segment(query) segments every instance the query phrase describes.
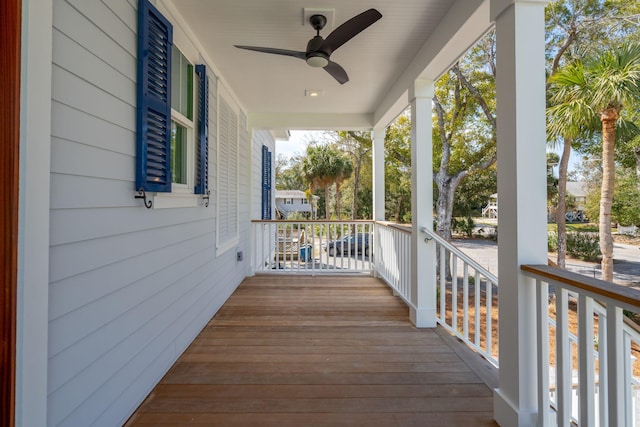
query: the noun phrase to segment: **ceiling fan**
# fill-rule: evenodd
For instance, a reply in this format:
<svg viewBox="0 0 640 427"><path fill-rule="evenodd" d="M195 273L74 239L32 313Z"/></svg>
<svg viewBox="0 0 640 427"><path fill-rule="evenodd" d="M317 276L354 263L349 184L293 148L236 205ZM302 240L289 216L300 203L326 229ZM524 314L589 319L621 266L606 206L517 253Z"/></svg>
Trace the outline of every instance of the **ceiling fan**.
<svg viewBox="0 0 640 427"><path fill-rule="evenodd" d="M324 39L320 36L320 32L326 24L327 20L325 16L320 14L312 15L309 19L311 25L317 33L307 44L306 52L274 48L251 46L233 45L238 48L260 52L294 57L305 60L307 64L313 67L323 68L341 84L343 84L349 81L346 71L338 64L330 60L331 54L345 43L370 26L382 17L381 13L372 8L350 19L339 26Z"/></svg>

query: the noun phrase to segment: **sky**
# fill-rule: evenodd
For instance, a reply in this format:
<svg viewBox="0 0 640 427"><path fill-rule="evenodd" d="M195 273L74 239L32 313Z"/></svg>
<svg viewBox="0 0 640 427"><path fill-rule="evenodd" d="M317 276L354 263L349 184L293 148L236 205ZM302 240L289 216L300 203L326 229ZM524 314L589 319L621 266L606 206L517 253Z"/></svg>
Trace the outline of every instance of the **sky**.
<svg viewBox="0 0 640 427"><path fill-rule="evenodd" d="M324 131L307 131L293 130L289 132L291 136L288 141L276 141L276 157L282 154L289 158L296 154L304 154L308 143L314 141L322 140L323 138Z"/></svg>

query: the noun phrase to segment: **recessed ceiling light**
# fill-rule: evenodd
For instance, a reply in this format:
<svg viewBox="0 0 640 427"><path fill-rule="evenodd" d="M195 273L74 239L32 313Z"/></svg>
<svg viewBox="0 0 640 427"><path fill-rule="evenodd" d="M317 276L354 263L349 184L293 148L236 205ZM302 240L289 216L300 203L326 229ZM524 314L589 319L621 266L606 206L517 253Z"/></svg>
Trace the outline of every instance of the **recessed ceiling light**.
<svg viewBox="0 0 640 427"><path fill-rule="evenodd" d="M323 90L314 90L309 89L305 90L305 96L310 97L318 97L323 96Z"/></svg>

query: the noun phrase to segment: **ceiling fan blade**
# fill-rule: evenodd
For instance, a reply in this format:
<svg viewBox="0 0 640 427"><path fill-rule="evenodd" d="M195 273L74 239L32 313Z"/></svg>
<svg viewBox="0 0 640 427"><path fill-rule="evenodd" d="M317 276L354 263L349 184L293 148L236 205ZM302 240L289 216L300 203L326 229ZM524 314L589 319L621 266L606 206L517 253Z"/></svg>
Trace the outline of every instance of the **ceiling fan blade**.
<svg viewBox="0 0 640 427"><path fill-rule="evenodd" d="M273 48L252 46L234 45L234 47L242 49L260 52L280 55L289 56L301 59L306 59L306 53L304 52L294 51L290 50Z"/></svg>
<svg viewBox="0 0 640 427"><path fill-rule="evenodd" d="M343 67L333 61L329 61L328 65L323 68L342 85L349 81L349 77Z"/></svg>
<svg viewBox="0 0 640 427"><path fill-rule="evenodd" d="M329 55L338 48L374 23L382 17L381 13L375 9L372 8L356 16L345 22L334 30L332 33L327 36L321 50L325 51Z"/></svg>

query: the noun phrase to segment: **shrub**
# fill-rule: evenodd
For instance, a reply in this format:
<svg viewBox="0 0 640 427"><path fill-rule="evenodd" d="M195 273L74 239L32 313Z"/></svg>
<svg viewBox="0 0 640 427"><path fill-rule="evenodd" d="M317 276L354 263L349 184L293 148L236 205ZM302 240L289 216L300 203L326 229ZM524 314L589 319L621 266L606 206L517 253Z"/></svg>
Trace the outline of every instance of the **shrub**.
<svg viewBox="0 0 640 427"><path fill-rule="evenodd" d="M475 226L474 220L470 217L466 217L465 219L460 219L452 218L452 228L455 233L463 235L467 237L472 237L473 233L473 230Z"/></svg>
<svg viewBox="0 0 640 427"><path fill-rule="evenodd" d="M567 252L570 256L587 261L598 261L600 256L599 237L597 233L583 232L577 232L573 233L567 233Z"/></svg>
<svg viewBox="0 0 640 427"><path fill-rule="evenodd" d="M549 252L553 252L557 251L558 247L558 237L556 232L549 232L548 235L548 250Z"/></svg>

